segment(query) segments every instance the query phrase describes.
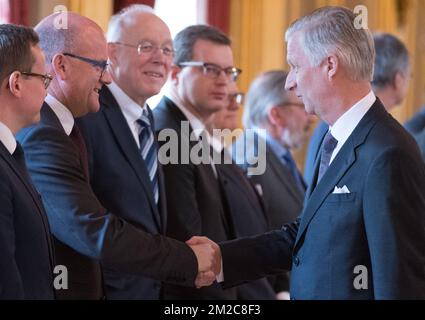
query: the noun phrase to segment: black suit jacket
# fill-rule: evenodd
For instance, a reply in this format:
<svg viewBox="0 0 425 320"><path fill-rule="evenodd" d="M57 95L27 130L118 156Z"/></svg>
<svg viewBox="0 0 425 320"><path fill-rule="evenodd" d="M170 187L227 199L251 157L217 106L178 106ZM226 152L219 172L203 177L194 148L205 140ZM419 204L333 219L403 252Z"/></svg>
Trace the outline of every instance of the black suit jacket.
<svg viewBox="0 0 425 320"><path fill-rule="evenodd" d="M104 209L94 194L85 175L78 148L64 130L58 118L48 105L44 104L41 111L41 120L39 124L18 133L18 139L26 152L28 168L34 183L41 194L48 216L52 232L56 239L57 262L68 267L69 277L69 289L58 293L61 298L88 299L97 299L103 296L102 278L99 261L107 267L125 273L141 275L185 285L193 285L197 272L197 262L193 251L185 244L157 235L152 235L137 228Z"/></svg>
<svg viewBox="0 0 425 320"><path fill-rule="evenodd" d="M183 241L187 240L194 236L205 236L215 241L222 241L234 238L233 223L225 207L225 202L219 180L215 176L211 164L192 164L182 164L180 160L178 164L169 164L163 165L167 199L168 220L167 227L167 235ZM165 97L153 111L157 131L168 129L173 129L178 138L172 146L177 147L180 157L182 152L189 152L197 142L191 141L186 151L183 150L182 139L188 139L181 130L181 122L188 120L171 100ZM185 288L178 286L166 286L164 293L164 298L185 299L232 299L236 298L235 290L224 290L216 283L209 287L199 289ZM159 144L165 147L167 143L162 141L161 134L158 138ZM184 142L188 143L189 139Z"/></svg>
<svg viewBox="0 0 425 320"><path fill-rule="evenodd" d="M0 141L0 276L0 299L54 299L53 282L53 272L54 260L50 233L47 218L42 204L38 194L23 170Z"/></svg>
<svg viewBox="0 0 425 320"><path fill-rule="evenodd" d="M224 194L226 195L227 205L232 218L236 237L243 237L255 235L263 233L270 229L267 217L264 211L264 206L260 197L255 188L244 174L244 172L234 163L226 163L222 160L221 163L215 165L220 177L223 187ZM246 300L272 300L277 297L272 286L266 278L263 278L237 287L237 299Z"/></svg>
<svg viewBox="0 0 425 320"><path fill-rule="evenodd" d="M310 187L307 192L305 205L301 218L278 231L251 239L245 239L222 245L225 281L236 285L242 280L252 279L265 274L292 268L291 279L291 297L295 299L425 299L425 201L425 169L416 144L410 135L386 111L378 99L360 122L343 146L316 187ZM336 186L340 188L346 186L350 193L333 193ZM353 285L360 273L360 267L363 287ZM315 174L317 176L317 159ZM249 250L240 247L245 245Z"/></svg>
<svg viewBox="0 0 425 320"><path fill-rule="evenodd" d="M100 94L101 108L99 112L90 114L77 121L85 139L88 151L90 178L90 183L96 196L104 207L111 212L116 212L119 217L138 228L152 234L165 234L166 218L166 202L162 170L158 163L158 175L160 196L158 206L154 200L153 189L145 163L125 118L117 102L109 89L105 85ZM107 298L126 299L158 299L160 294L161 281L150 278L126 274L104 267L103 273ZM153 117L151 116L151 123L153 126Z"/></svg>

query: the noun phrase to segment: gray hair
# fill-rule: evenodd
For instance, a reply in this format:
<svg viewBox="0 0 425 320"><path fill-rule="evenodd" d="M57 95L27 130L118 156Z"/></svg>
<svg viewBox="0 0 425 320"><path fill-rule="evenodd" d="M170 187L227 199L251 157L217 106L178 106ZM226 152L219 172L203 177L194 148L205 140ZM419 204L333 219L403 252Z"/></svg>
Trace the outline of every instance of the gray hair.
<svg viewBox="0 0 425 320"><path fill-rule="evenodd" d="M342 65L346 68L348 74L353 81L371 81L373 76L373 68L375 52L372 34L368 29L356 28L354 24L356 17L354 13L347 8L341 7L323 7L314 11L309 15L303 17L295 21L287 30L285 36L287 42L295 32L301 31L301 44L305 53L313 66L318 66L326 56L332 53L336 55L340 60Z"/></svg>
<svg viewBox="0 0 425 320"><path fill-rule="evenodd" d="M193 25L184 29L177 34L174 39L173 44L175 51L174 64L178 65L179 63L188 61L192 60L193 52L193 48L197 40L206 40L220 45L231 46L231 41L228 36L218 29L214 27L206 25Z"/></svg>
<svg viewBox="0 0 425 320"><path fill-rule="evenodd" d="M372 82L374 90L384 88L393 83L394 80L397 73L406 74L409 64L409 54L407 49L403 43L399 39L392 35L387 33L382 33L380 34L375 34L374 37L376 53L374 75Z"/></svg>
<svg viewBox="0 0 425 320"><path fill-rule="evenodd" d="M267 123L268 114L270 109L274 106L283 105L287 100L288 92L284 89L287 76L287 72L280 70L273 70L260 74L252 83L248 91L244 108L243 117L243 123L245 128L262 127Z"/></svg>
<svg viewBox="0 0 425 320"><path fill-rule="evenodd" d="M119 41L122 37L122 31L127 21L137 15L146 13L151 14L156 14L153 8L147 5L138 4L134 4L127 7L123 9L116 14L112 16L108 24L107 39L108 42L115 42Z"/></svg>

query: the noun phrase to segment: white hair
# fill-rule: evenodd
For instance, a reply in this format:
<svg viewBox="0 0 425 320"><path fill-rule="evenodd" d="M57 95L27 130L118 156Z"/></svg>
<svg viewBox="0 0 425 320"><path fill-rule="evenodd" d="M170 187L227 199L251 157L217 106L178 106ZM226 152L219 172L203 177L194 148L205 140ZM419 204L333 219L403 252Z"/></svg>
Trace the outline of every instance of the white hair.
<svg viewBox="0 0 425 320"><path fill-rule="evenodd" d="M330 54L335 54L346 69L348 74L353 81L372 81L375 55L374 43L372 35L368 29L356 28L354 24L356 17L354 13L347 8L341 7L325 7L315 10L310 14L295 21L288 29L285 34L285 40L288 42L291 37L296 33L301 32L301 45L305 53L313 66L317 66Z"/></svg>
<svg viewBox="0 0 425 320"><path fill-rule="evenodd" d="M140 4L135 4L127 7L123 9L119 12L111 17L108 27L107 36L107 42L115 42L120 41L122 37L122 33L126 22L131 19L140 14L146 14L144 13L152 14L156 14L153 8L149 6Z"/></svg>

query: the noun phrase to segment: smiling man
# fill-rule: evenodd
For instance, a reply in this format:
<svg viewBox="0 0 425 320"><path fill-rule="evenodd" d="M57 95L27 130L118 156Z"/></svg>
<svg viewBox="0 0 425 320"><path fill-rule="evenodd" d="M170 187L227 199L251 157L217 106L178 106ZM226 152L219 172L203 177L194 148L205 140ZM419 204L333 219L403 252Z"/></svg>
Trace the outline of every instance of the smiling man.
<svg viewBox="0 0 425 320"><path fill-rule="evenodd" d="M113 269L126 274L141 275L184 285L194 286L199 271L203 271L201 279L208 278L207 285L214 280L214 272L208 268L212 266L214 252L210 247L189 246L183 243L148 232L147 228L140 224L134 225L130 223L131 217L115 214L120 208L112 206L106 208L102 206L89 183L89 174L86 147L80 131L75 123L75 119L91 112L99 111L99 91L103 85L111 83L111 76L106 69L108 56L106 40L100 27L91 20L74 13L68 13L68 29L56 29L54 20L60 18L59 14L49 15L35 27L40 37L40 45L46 56L46 68L54 77L41 112L41 123L19 132L18 137L27 156L27 164L33 181L41 195L46 209L54 240L57 263L65 266L68 271L67 285L62 286L55 294L59 299L104 299L104 279L101 267ZM113 183L117 195L126 199L127 194L121 190L121 186ZM136 208L140 214L144 213L142 206ZM160 221L161 217L153 217L155 222ZM111 172L110 176L112 180L116 176Z"/></svg>

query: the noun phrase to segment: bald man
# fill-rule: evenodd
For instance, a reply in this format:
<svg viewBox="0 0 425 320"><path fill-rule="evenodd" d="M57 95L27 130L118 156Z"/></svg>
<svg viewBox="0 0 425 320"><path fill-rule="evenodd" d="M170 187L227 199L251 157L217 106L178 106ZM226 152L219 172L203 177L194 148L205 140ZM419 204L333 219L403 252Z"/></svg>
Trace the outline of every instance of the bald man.
<svg viewBox="0 0 425 320"><path fill-rule="evenodd" d="M153 120L151 111L145 100L158 93L166 80L173 57L173 49L170 31L164 22L154 14L152 8L142 5L132 5L110 20L107 36L112 82L103 88L100 93L100 112L83 117L79 123L84 135L90 159L91 184L94 192L104 207L118 214L121 218L153 235L164 234L166 226L166 200L161 167L157 160L157 150L153 132ZM103 271L107 299L156 299L160 297L161 282L157 280L121 272L105 267Z"/></svg>
<svg viewBox="0 0 425 320"><path fill-rule="evenodd" d="M27 154L27 164L34 183L41 194L55 241L57 263L65 266L68 271L68 281L57 293L57 298L74 299L104 299L103 283L100 265L112 269L131 274L148 276L161 280L190 286L211 283L214 279L214 274L210 269L214 253L211 247L190 247L183 243L157 235L152 235L120 218L103 207L90 187L86 147L78 127L74 125L74 119L99 110L99 93L103 85L111 83L111 77L107 70L107 45L101 28L89 19L73 13L68 13L68 29L55 29L56 14L48 16L35 27L40 37L40 46L46 54L46 68L54 77L41 111L41 120L39 124L19 133L18 138ZM199 270L203 276L196 279Z"/></svg>

